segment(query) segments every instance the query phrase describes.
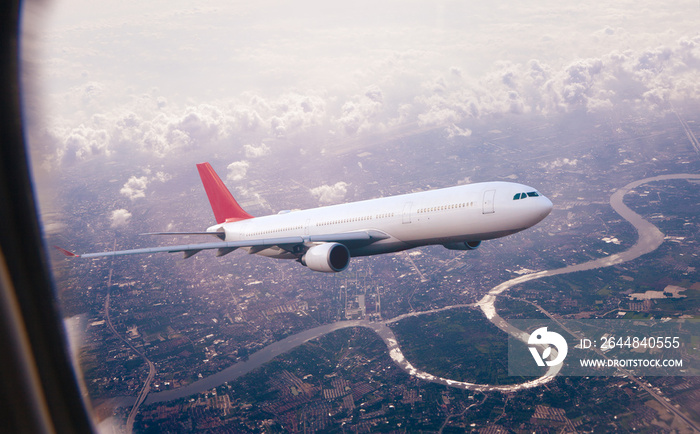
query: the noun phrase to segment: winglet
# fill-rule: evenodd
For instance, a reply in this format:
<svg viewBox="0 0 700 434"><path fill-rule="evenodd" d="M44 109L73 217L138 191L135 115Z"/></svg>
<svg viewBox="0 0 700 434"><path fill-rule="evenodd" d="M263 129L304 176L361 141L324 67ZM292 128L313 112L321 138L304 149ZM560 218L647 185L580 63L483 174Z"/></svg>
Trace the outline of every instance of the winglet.
<svg viewBox="0 0 700 434"><path fill-rule="evenodd" d="M197 168L217 222L217 223L232 222L252 218L254 217L243 210L208 162L197 164Z"/></svg>
<svg viewBox="0 0 700 434"><path fill-rule="evenodd" d="M55 245L53 247L55 248L68 257L80 257L80 255L74 253Z"/></svg>

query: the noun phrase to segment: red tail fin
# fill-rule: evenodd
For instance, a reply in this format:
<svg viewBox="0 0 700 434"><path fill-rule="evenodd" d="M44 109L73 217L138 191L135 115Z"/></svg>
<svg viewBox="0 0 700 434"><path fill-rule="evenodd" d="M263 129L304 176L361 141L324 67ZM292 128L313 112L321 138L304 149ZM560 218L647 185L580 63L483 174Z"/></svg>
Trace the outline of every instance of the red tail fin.
<svg viewBox="0 0 700 434"><path fill-rule="evenodd" d="M254 217L243 210L208 162L196 164L204 187L216 219L217 223L223 223L229 221L237 221L252 218Z"/></svg>

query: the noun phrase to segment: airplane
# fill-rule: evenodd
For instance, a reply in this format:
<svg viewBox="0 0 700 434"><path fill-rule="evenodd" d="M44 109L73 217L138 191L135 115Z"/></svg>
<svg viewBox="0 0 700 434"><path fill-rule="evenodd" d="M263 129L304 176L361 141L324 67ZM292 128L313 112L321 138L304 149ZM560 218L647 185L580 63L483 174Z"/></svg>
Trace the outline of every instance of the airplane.
<svg viewBox="0 0 700 434"><path fill-rule="evenodd" d="M156 232L147 235L212 235L220 239L215 242L143 248L99 253L76 254L56 246L65 256L89 258L164 252L184 252L184 257L188 258L203 250L216 250L219 257L241 248L253 254L274 258L296 260L313 271L331 273L344 271L353 257L367 256L401 251L427 245L440 245L452 250L475 250L482 241L506 236L529 228L540 222L551 212L553 205L549 199L534 189L523 184L507 182L484 182L303 210L286 210L272 215L253 217L240 206L209 163L201 163L196 165L217 223L202 232Z"/></svg>

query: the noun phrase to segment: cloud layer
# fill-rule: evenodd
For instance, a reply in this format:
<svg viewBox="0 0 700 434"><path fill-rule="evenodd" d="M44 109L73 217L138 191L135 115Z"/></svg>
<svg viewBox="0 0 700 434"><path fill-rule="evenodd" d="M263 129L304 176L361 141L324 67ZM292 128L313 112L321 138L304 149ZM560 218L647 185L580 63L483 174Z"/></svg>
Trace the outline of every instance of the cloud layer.
<svg viewBox="0 0 700 434"><path fill-rule="evenodd" d="M46 94L26 102L30 112L39 115L29 137L47 167L57 167L101 156L138 155L157 159L198 150L226 150L241 160L228 170L230 179L243 177L250 160L270 155L282 146L319 146L401 127L444 128L447 138L468 137L471 133L464 123L505 114L530 115L617 110L657 112L667 110L671 101L697 100L700 95L700 38L689 12L697 9L695 2L680 2L672 10L655 2L569 5L546 1L533 5L468 5L459 2L374 5L378 14L368 19L362 4L329 6L312 0L272 10L265 5L244 7L214 0L208 8L182 9L157 2L112 8L111 15L80 0L66 0L24 50L26 62L37 70L34 80ZM126 187L125 196L135 199L144 189Z"/></svg>

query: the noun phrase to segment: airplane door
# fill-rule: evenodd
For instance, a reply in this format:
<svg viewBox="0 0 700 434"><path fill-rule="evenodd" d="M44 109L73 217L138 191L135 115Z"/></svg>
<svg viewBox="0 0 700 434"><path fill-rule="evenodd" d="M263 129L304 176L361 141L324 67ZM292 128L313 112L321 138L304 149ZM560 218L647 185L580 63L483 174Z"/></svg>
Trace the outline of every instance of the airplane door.
<svg viewBox="0 0 700 434"><path fill-rule="evenodd" d="M482 213L486 214L495 213L494 204L495 190L488 190L484 192L483 199L483 209Z"/></svg>
<svg viewBox="0 0 700 434"><path fill-rule="evenodd" d="M411 223L411 212L412 202L408 202L404 205L403 212L403 218L402 223L405 224Z"/></svg>
<svg viewBox="0 0 700 434"><path fill-rule="evenodd" d="M311 219L307 219L304 226L304 235L309 235L309 228L311 224Z"/></svg>

